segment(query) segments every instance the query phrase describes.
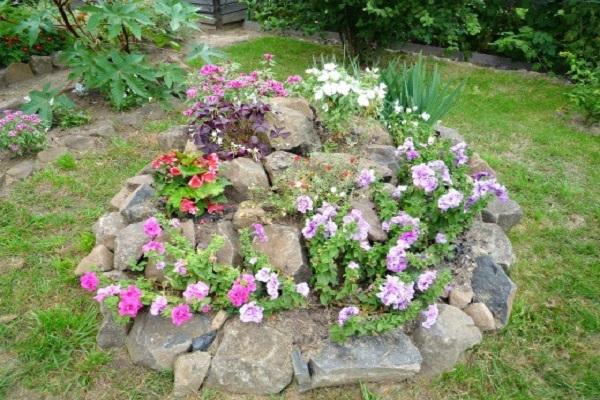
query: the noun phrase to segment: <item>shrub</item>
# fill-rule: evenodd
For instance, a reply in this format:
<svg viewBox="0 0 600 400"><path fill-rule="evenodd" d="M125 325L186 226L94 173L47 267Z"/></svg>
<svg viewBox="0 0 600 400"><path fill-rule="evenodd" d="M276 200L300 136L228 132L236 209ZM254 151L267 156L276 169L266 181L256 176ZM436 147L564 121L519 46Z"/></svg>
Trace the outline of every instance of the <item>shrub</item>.
<svg viewBox="0 0 600 400"><path fill-rule="evenodd" d="M573 89L567 94L572 104L577 108L582 111L586 122L591 124L592 123L600 122L600 65L593 66L592 64L581 59L577 59L573 54L567 52L560 54L568 60L570 67L568 74L573 81L574 85Z"/></svg>
<svg viewBox="0 0 600 400"><path fill-rule="evenodd" d="M44 149L46 145L46 133L42 127L40 118L34 114L26 114L21 111L4 111L3 116L0 120L0 149L9 151L18 156L39 151Z"/></svg>
<svg viewBox="0 0 600 400"><path fill-rule="evenodd" d="M448 112L463 89L464 83L451 89L450 84L443 85L436 65L430 73L421 55L419 55L417 62L409 67L405 63L401 68L397 61L393 61L382 71L381 80L387 86L386 103L383 114L385 120L400 109L411 109L422 113L423 121L430 124L435 124Z"/></svg>
<svg viewBox="0 0 600 400"><path fill-rule="evenodd" d="M27 102L23 104L21 108L23 112L31 114L35 113L39 115L44 126L48 129L54 126L59 126L64 128L69 127L82 125L89 122L90 118L87 114L75 110L75 105L71 99L65 95L60 93L60 89L52 88L50 82L43 87L41 91L37 90L32 90L26 98Z"/></svg>

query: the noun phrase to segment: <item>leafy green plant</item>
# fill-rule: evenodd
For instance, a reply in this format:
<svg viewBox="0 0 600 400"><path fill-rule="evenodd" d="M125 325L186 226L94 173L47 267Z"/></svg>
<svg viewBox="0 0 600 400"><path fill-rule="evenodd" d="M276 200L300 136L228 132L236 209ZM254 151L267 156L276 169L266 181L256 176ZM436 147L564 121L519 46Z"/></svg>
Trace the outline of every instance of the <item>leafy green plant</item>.
<svg viewBox="0 0 600 400"><path fill-rule="evenodd" d="M568 98L575 107L582 111L586 122L590 124L600 122L600 65L593 66L592 63L579 59L570 52L565 52L560 55L566 58L570 66L568 73L573 82L573 87L568 94Z"/></svg>
<svg viewBox="0 0 600 400"><path fill-rule="evenodd" d="M61 155L56 161L57 166L64 170L73 170L77 167L77 162L73 154L69 153L64 153L66 154Z"/></svg>
<svg viewBox="0 0 600 400"><path fill-rule="evenodd" d="M383 113L384 118L388 118L400 107L413 109L428 115L424 120L430 124L435 124L445 116L463 90L464 83L452 87L449 83L443 84L436 65L430 73L423 58L420 54L417 62L410 66L405 65L401 66L394 60L381 72L381 80L387 87L386 102Z"/></svg>
<svg viewBox="0 0 600 400"><path fill-rule="evenodd" d="M61 128L68 128L80 126L88 124L91 120L91 116L87 111L81 110L59 106L54 112L53 119L53 126L58 126Z"/></svg>
<svg viewBox="0 0 600 400"><path fill-rule="evenodd" d="M64 110L69 110L74 109L75 105L72 100L65 95L60 93L60 89L52 88L50 83L48 83L40 90L34 90L30 92L27 98L27 102L21 107L22 111L29 114L39 114L43 124L49 129L53 125L55 111L60 108Z"/></svg>

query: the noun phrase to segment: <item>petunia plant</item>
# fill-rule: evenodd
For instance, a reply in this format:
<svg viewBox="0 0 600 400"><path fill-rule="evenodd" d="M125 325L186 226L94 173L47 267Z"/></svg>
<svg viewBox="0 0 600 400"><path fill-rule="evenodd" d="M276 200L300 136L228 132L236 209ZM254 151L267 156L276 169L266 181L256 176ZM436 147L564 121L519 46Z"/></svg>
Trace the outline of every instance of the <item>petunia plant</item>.
<svg viewBox="0 0 600 400"><path fill-rule="evenodd" d="M38 115L34 114L27 114L21 111L15 111L5 110L0 116L0 150L8 150L14 155L18 156L30 153L34 153L44 149L47 142L46 132Z"/></svg>

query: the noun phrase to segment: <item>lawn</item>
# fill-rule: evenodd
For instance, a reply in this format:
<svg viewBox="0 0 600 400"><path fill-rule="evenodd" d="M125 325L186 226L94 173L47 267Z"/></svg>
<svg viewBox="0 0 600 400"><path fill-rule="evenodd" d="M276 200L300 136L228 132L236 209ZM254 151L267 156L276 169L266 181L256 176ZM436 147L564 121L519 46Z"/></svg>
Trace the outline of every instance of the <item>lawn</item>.
<svg viewBox="0 0 600 400"><path fill-rule="evenodd" d="M510 324L501 332L485 335L484 340L456 370L429 384L416 383L399 386L372 385L371 389L386 399L600 399L600 139L576 129L563 117L565 84L540 75L487 69L459 63L438 62L443 76L456 81L466 80L465 91L444 124L458 128L468 141L492 166L526 213L523 222L509 233L518 259L510 274L519 287ZM0 399L43 398L47 394L70 399L142 399L165 398L171 390L171 376L128 366L120 353L105 353L96 348L97 308L81 291L72 272L79 259L93 246L92 224L107 208L109 200L126 179L143 167L155 153L156 130L168 124L155 124L114 142L108 149L89 155L75 163L61 162L14 186L8 196L0 200L0 316L15 315L14 321L0 323ZM276 73L281 76L302 72L319 55L335 53L340 58L339 50L291 39L264 38L226 48L231 59L240 63L243 69L255 68L262 53L273 52L277 61ZM361 394L357 388L319 390L308 397L316 399L359 399ZM220 395L206 390L198 398L219 399Z"/></svg>

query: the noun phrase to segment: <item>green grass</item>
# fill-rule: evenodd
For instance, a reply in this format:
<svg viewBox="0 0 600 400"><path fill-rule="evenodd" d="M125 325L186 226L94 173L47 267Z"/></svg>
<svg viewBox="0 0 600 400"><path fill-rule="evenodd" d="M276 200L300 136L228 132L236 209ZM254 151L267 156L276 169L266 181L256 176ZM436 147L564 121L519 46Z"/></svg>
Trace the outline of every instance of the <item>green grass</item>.
<svg viewBox="0 0 600 400"><path fill-rule="evenodd" d="M559 115L566 104L563 84L542 76L479 68L464 64L439 62L441 74L450 79L467 79L466 90L444 123L459 129L475 150L488 160L525 212L524 222L509 233L518 259L510 274L519 287L510 323L502 332L486 334L483 341L456 370L433 382L401 385L368 385L370 396L388 399L600 399L600 179L600 139L576 130ZM59 398L138 399L164 398L170 392L172 376L130 366L123 369L123 354L100 352L94 344L98 318L96 308L79 288L72 271L77 262L92 247L91 225L106 209L111 196L154 155L153 136L168 126L160 122L147 126L149 132L114 141L108 149L74 162L61 162L14 186L8 197L0 200L0 315L16 314L17 320L0 326L0 398L36 398L30 393L53 394ZM339 54L335 49L283 38L264 38L230 47L225 51L246 70L257 67L262 53L272 52L279 63L275 70L279 77L302 72L323 52ZM318 390L307 397L326 400L361 399L360 387ZM214 399L224 397L207 390L197 398ZM13 269L14 258L25 259L24 268Z"/></svg>

